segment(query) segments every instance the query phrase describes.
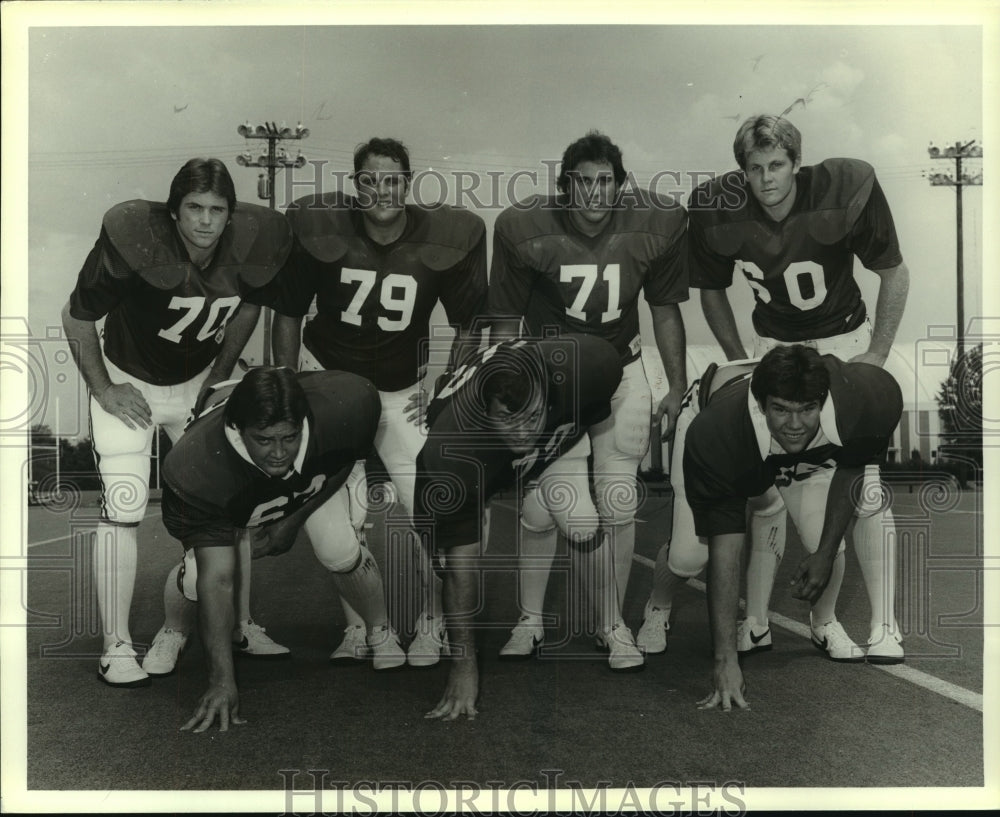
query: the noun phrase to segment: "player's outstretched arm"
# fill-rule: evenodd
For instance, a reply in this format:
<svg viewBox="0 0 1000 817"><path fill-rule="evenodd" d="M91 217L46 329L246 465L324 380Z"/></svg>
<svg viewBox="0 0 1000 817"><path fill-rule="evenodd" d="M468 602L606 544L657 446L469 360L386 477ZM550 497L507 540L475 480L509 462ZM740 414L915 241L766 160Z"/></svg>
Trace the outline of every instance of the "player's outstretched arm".
<svg viewBox="0 0 1000 817"><path fill-rule="evenodd" d="M246 723L239 715L239 701L233 663L231 639L234 626L233 587L236 561L235 542L215 547L201 547L196 550L197 575L197 590L199 601L199 617L208 666L209 684L192 717L182 726L181 730L206 731L218 718L220 731L227 731L230 724Z"/></svg>
<svg viewBox="0 0 1000 817"><path fill-rule="evenodd" d="M700 289L701 306L707 322L713 334L720 345L728 360L746 360L747 356L738 331L726 289Z"/></svg>
<svg viewBox="0 0 1000 817"><path fill-rule="evenodd" d="M665 441L672 437L682 400L688 386L686 368L686 338L682 315L678 304L650 305L655 339L668 381L669 391L659 404L652 418L652 425L656 428L660 427L662 418L666 417L666 424L663 428L661 439Z"/></svg>
<svg viewBox="0 0 1000 817"><path fill-rule="evenodd" d="M151 423L151 409L142 394L130 383L115 384L111 380L103 359L95 322L73 318L68 302L62 311L62 319L71 352L90 392L103 410L119 419L130 429L150 427Z"/></svg>
<svg viewBox="0 0 1000 817"><path fill-rule="evenodd" d="M193 411L196 417L200 412L206 399L215 385L230 378L239 357L256 327L261 310L259 306L243 301L239 306L233 317L226 323L223 343L199 392Z"/></svg>
<svg viewBox="0 0 1000 817"><path fill-rule="evenodd" d="M750 707L744 698L746 686L738 661L736 646L736 619L738 608L741 563L745 534L735 533L718 535L709 537L709 584L708 588L709 608L713 642L714 664L713 677L714 691L696 704L701 709L712 709L719 707L729 712L734 704L741 709Z"/></svg>
<svg viewBox="0 0 1000 817"><path fill-rule="evenodd" d="M303 318L299 316L289 316L274 312L272 327L272 347L275 365L287 367L294 371L298 370L301 339L301 327Z"/></svg>
<svg viewBox="0 0 1000 817"><path fill-rule="evenodd" d="M445 692L436 707L427 713L424 717L452 721L464 715L471 721L477 716L476 702L478 695L478 672L473 625L473 618L478 605L478 590L479 586L478 559L481 544L477 543L455 547L448 550L446 556L448 571L444 577L443 598L444 611L447 617L449 640L454 655Z"/></svg>
<svg viewBox="0 0 1000 817"><path fill-rule="evenodd" d="M909 271L904 262L895 267L875 271L880 278L880 286L876 306L876 312L869 349L864 353L853 358L850 362L864 362L879 366L883 366L891 350L907 301L909 285Z"/></svg>

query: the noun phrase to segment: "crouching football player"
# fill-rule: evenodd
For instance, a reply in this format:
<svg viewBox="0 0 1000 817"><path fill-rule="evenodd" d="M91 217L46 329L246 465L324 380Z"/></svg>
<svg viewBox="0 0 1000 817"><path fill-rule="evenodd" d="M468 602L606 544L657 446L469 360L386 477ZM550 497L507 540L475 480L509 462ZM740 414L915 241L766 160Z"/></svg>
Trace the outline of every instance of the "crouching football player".
<svg viewBox="0 0 1000 817"><path fill-rule="evenodd" d="M241 720L230 639L234 614L233 585L238 541L249 536L255 557L287 552L304 526L319 561L336 576L338 589L363 616L369 629L368 642L376 656L383 652L399 666L406 658L387 620L380 573L372 554L360 545L350 519L346 490L341 490L357 460L365 457L372 444L380 412L379 396L369 381L340 371L293 374L290 370L266 367L252 370L234 388L225 402L210 409L192 424L164 461L163 520L169 532L195 553L200 627L208 663L209 684L192 718L181 728L204 732L218 717L221 730Z"/></svg>

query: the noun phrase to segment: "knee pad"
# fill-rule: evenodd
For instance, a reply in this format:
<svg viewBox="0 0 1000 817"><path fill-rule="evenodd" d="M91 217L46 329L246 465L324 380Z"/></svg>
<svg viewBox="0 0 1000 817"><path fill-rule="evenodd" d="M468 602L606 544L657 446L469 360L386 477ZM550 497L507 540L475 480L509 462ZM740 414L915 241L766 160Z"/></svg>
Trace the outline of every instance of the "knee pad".
<svg viewBox="0 0 1000 817"><path fill-rule="evenodd" d="M707 565L709 558L709 551L706 542L700 538L696 538L672 542L668 554L668 566L671 572L682 578L691 578L698 575Z"/></svg>
<svg viewBox="0 0 1000 817"><path fill-rule="evenodd" d="M536 533L546 533L556 528L556 522L552 514L545 505L539 495L540 489L536 482L528 488L521 505L520 523L526 530Z"/></svg>
<svg viewBox="0 0 1000 817"><path fill-rule="evenodd" d="M142 521L148 501L148 482L151 447L155 426L144 429L129 429L118 419L108 414L92 398L91 403L91 423L95 457L102 488L102 519L113 524L135 525Z"/></svg>
<svg viewBox="0 0 1000 817"><path fill-rule="evenodd" d="M325 565L331 572L343 575L350 574L360 566L364 559L366 549L358 545L355 555L352 557L345 555L344 560L334 566Z"/></svg>
<svg viewBox="0 0 1000 817"><path fill-rule="evenodd" d="M356 569L363 559L364 553L360 544L355 535L350 542L334 544L330 542L325 542L318 546L316 542L313 543L315 555L322 565L329 571L333 573L346 574Z"/></svg>
<svg viewBox="0 0 1000 817"><path fill-rule="evenodd" d="M368 507L368 495L367 476L364 461L358 461L347 478L345 485L348 503L348 512L351 526L356 530L361 530L364 526L367 517Z"/></svg>

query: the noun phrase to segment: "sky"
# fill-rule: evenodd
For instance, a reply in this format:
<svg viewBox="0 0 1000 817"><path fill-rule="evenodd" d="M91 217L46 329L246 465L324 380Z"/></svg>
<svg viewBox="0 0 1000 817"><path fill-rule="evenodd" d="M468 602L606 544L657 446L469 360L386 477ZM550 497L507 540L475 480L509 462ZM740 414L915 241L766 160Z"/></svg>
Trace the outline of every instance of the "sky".
<svg viewBox="0 0 1000 817"><path fill-rule="evenodd" d="M470 204L491 224L511 197L550 190L551 171L567 144L595 127L622 147L626 166L641 183L686 197L692 179L733 168L732 140L740 120L753 113L785 111L803 134L804 164L843 155L872 163L894 213L900 244L913 276L909 300L897 338L909 344L955 329L955 189L930 186L925 173L955 168L928 158L927 147L983 139L983 31L975 25L911 25L904 14L881 25L720 25L718 16L678 25L665 18L641 25L366 25L393 20L390 14L327 15L299 25L293 15L270 18L285 25L234 26L262 15L233 13L207 18L208 26L192 13L129 18L86 17L87 26L62 14L47 15L24 33L23 114L27 168L26 230L18 231L28 271L26 301L3 310L7 335L13 318L26 318L30 334L59 348L59 315L109 206L132 198L164 200L173 174L191 156L218 156L229 164L241 200L256 202L258 169L237 166L236 154L265 143L242 139L235 128L245 121L303 122L311 135L287 146L319 164L279 173L275 202L279 209L320 181L324 190L337 186L333 173L349 171L354 146L374 135L395 135L409 146L415 171L430 171L418 189L423 199L455 201L458 173L479 181ZM69 436L85 430L79 379L50 352L40 416ZM967 317L981 314L983 188L963 192ZM690 344L713 342L695 298L683 308ZM730 293L745 338L749 335L750 290L739 280ZM859 267L858 278L873 310L877 278ZM260 337L247 348L259 361ZM787 18L750 14L749 21Z"/></svg>

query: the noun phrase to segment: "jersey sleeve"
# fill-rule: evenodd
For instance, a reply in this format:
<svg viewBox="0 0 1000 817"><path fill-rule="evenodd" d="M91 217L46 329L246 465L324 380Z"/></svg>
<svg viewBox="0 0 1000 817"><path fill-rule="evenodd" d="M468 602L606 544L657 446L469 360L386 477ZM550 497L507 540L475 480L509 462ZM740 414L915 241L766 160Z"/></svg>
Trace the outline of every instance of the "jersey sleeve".
<svg viewBox="0 0 1000 817"><path fill-rule="evenodd" d="M689 212L687 239L687 261L690 287L704 289L726 289L733 283L734 259L718 252L712 247L707 234L707 220L704 214L692 208Z"/></svg>
<svg viewBox="0 0 1000 817"><path fill-rule="evenodd" d="M236 528L231 521L227 519L224 509L196 502L191 498L183 496L166 483L162 492L162 516L164 524L170 534L181 542L185 550L201 547L217 547L234 545L236 538Z"/></svg>
<svg viewBox="0 0 1000 817"><path fill-rule="evenodd" d="M880 185L875 178L866 204L849 233L848 245L867 269L874 270L888 269L899 265L903 261L890 208Z"/></svg>
<svg viewBox="0 0 1000 817"><path fill-rule="evenodd" d="M70 296L70 314L78 320L96 321L108 314L125 298L134 285L134 272L114 247L104 227L78 275L76 285Z"/></svg>
<svg viewBox="0 0 1000 817"><path fill-rule="evenodd" d="M525 316L534 283L534 272L521 259L511 238L508 234L508 213L502 213L498 219L494 229L493 255L490 270L488 297L488 313L495 317Z"/></svg>
<svg viewBox="0 0 1000 817"><path fill-rule="evenodd" d="M272 307L276 312L289 317L301 317L307 314L318 291L318 276L317 262L303 246L297 234L287 261L271 284L260 291L260 296L269 299L270 303L254 302Z"/></svg>
<svg viewBox="0 0 1000 817"><path fill-rule="evenodd" d="M864 363L843 363L833 360L827 364L831 369L831 395L821 414L821 423L825 430L832 425L839 439L835 441L840 447L836 457L838 463L847 466L862 466L879 462L885 454L902 414L903 403L901 390L896 380L884 369ZM835 417L829 418L829 411L834 411Z"/></svg>
<svg viewBox="0 0 1000 817"><path fill-rule="evenodd" d="M480 234L474 245L461 262L454 270L441 293L440 298L450 322L467 330L472 326L474 319L484 311L487 293L486 252L486 235L485 226L479 221Z"/></svg>
<svg viewBox="0 0 1000 817"><path fill-rule="evenodd" d="M649 304L657 306L680 303L689 299L689 282L687 240L687 212L678 205L677 210L671 210L664 214L668 218L664 227L666 246L663 252L656 258L651 266L650 273L643 285L644 296Z"/></svg>
<svg viewBox="0 0 1000 817"><path fill-rule="evenodd" d="M471 452L461 456L456 453L463 447L458 435L432 436L428 438L417 460L417 474L414 498L416 528L424 527L431 553L439 553L454 547L480 542L482 533L482 513L486 498L480 469L471 458ZM455 447L454 456L448 453L451 447Z"/></svg>

